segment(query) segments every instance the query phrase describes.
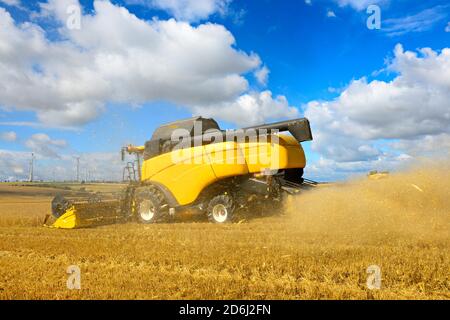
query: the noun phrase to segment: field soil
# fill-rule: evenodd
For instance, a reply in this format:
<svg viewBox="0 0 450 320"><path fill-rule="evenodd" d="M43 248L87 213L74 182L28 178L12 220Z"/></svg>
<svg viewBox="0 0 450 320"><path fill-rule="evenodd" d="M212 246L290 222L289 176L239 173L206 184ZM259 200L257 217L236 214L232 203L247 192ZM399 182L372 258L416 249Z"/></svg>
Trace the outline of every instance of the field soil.
<svg viewBox="0 0 450 320"><path fill-rule="evenodd" d="M259 217L260 208L254 217L224 225L214 225L203 221L148 225L131 223L76 230L57 230L41 226L44 216L50 212L50 200L59 191L70 193L82 186L37 186L10 184L0 185L0 299L450 299L450 169L441 166L425 170L417 169L407 173L393 174L381 180L364 179L316 189L287 199L278 212L268 212L268 217ZM79 266L81 273L81 290L69 290L66 283L68 278L67 269L73 265ZM369 266L376 266L381 272L381 288L372 291L367 286ZM111 191L118 190L121 186L92 185L83 187L90 190Z"/></svg>

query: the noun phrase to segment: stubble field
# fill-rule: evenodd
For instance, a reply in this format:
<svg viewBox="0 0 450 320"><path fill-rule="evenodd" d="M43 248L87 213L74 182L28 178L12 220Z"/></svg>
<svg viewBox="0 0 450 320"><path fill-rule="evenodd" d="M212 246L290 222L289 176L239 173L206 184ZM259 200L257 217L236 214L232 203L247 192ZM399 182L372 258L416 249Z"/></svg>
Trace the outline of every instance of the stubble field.
<svg viewBox="0 0 450 320"><path fill-rule="evenodd" d="M132 223L77 230L59 230L40 227L43 217L50 211L50 199L58 191L54 188L26 186L0 185L0 299L450 299L450 170L445 166L392 175L386 179L371 181L365 179L311 191L286 201L280 215L250 219L227 225L215 225L204 222L190 222L170 224L142 225ZM81 290L69 290L65 284L69 275L65 272L70 265L78 265L81 271ZM367 268L373 265L379 266L382 278L380 290L368 290L367 285ZM109 189L104 186L90 186L94 189Z"/></svg>

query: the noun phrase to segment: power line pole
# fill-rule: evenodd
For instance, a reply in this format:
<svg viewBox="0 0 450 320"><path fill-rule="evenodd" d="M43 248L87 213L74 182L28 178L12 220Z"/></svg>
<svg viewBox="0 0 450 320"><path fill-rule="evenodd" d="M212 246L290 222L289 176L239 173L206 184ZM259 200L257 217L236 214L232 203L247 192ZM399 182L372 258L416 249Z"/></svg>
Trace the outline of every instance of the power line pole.
<svg viewBox="0 0 450 320"><path fill-rule="evenodd" d="M29 164L29 182L33 182L34 170L34 152L33 154L32 152L31 157Z"/></svg>
<svg viewBox="0 0 450 320"><path fill-rule="evenodd" d="M77 172L77 176L76 181L79 182L80 182L79 178L80 170L80 157L78 156L76 157L75 158L77 162L77 168L76 166Z"/></svg>
<svg viewBox="0 0 450 320"><path fill-rule="evenodd" d="M31 156L29 171L29 182L33 182L34 178L34 153L32 153Z"/></svg>

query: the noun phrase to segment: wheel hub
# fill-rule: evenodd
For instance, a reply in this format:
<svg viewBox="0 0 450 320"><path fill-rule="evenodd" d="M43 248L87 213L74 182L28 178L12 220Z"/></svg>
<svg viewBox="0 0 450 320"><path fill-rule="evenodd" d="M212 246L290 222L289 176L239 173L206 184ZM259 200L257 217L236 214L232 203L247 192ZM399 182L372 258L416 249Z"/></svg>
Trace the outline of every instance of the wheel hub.
<svg viewBox="0 0 450 320"><path fill-rule="evenodd" d="M226 207L222 204L218 204L214 206L212 212L214 220L220 223L222 223L226 221L228 216L228 211Z"/></svg>
<svg viewBox="0 0 450 320"><path fill-rule="evenodd" d="M156 213L156 208L152 201L148 200L145 200L141 202L139 208L139 214L143 220L147 221L151 221L154 217Z"/></svg>

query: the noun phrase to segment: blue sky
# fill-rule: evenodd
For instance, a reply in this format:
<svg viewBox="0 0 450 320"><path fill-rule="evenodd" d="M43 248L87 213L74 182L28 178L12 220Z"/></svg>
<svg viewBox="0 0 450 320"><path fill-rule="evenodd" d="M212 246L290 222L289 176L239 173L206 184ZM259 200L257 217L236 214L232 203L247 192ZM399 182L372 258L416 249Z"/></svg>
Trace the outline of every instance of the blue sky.
<svg viewBox="0 0 450 320"><path fill-rule="evenodd" d="M114 29L98 31L95 26L95 19L101 20L91 1L80 1L82 9L81 28L72 33L64 31L63 15L67 6L78 2L67 0L63 12L52 0L46 5L36 1L4 0L0 5L13 21L12 25L0 27L13 29L28 46L35 35L24 31L23 22L41 28L43 46L60 46L46 58L36 47L27 47L7 36L13 32L4 32L2 42L10 44L23 59L14 59L0 51L0 66L11 71L10 77L0 77L0 94L9 98L0 98L0 123L1 179L24 178L27 174L27 158L30 152L37 153L42 178L49 178L50 167L56 167L61 179L73 176L72 155L83 154L87 169L101 155L117 156L121 146L129 143L142 144L159 124L199 114L216 117L224 128L267 121L310 115L317 141L304 144L311 164L308 176L323 180L343 178L372 169L394 170L416 157L435 154L434 150L416 150L412 148L425 139L432 139L437 151L448 145L448 120L446 116L450 106L444 102L450 91L447 83L449 56L443 53L450 43L450 6L447 1L381 0L367 1L339 0L283 1L201 0L195 4L191 0L180 1L179 7L168 6L163 0L145 1L137 0L111 1L114 6L102 8L104 18L121 8L143 22L175 20L174 30L183 30L182 22L190 26L192 35L204 26L213 25L222 27L206 35L212 41L201 53L202 46L191 43L181 44L173 59L196 63L196 57L203 52L210 52L206 58L218 72L209 74L200 68L188 69L190 83L179 84L183 79L184 66L178 71L173 65L167 66L176 76L167 80L155 70L135 67L128 74L130 87L117 82L109 70L96 80L74 93L53 89L64 83L71 64L84 63L70 58L71 51L81 55L92 50L92 55L86 57L86 67L94 58L97 64L113 44L115 50L132 50L125 41L136 34L118 36ZM381 30L369 30L366 25L369 14L365 11L369 4L378 4L381 10ZM42 77L38 85L23 86L19 81L12 89L6 85L18 78L13 72L21 73L25 71ZM221 85L231 83L227 76L231 74L235 76L230 88L202 89L203 82L196 83L197 76L200 71L203 78L216 77ZM152 39L147 40L144 36L135 38L143 43L130 42L140 52L159 61L167 61L152 52ZM380 113L403 121L398 126L376 121L373 114L375 108L381 108ZM102 80L111 82L117 97L112 98L102 91L95 92L96 84ZM110 19L121 30L127 30L127 21L115 16ZM372 90L386 90L387 102L371 96ZM258 81L254 74L264 68L270 71L265 81ZM47 110L45 94L38 98L28 97L28 90L44 93L49 92ZM63 113L48 112L60 108L55 100L67 104ZM167 94L147 94L154 86L165 93L167 83ZM246 101L252 101L252 108L248 115L243 110ZM421 118L406 119L404 115L415 114L420 109ZM89 105L72 108L73 103L83 103L96 100ZM413 99L416 95L430 101L430 105ZM406 133L416 123L421 132ZM232 52L222 56L223 42ZM61 58L66 63L63 69L54 62ZM140 72L156 73L149 80ZM417 51L429 47L433 55ZM270 92L270 98L262 99L261 92ZM47 75L56 83L46 86ZM227 33L235 39L234 43L227 42ZM412 86L416 91L399 94ZM225 92L223 98L208 97ZM324 112L335 119L326 121ZM9 92L22 86L24 91ZM423 74L435 75L438 79L428 77ZM437 90L439 95L427 96ZM84 23L90 17L92 24ZM197 101L198 91L202 97Z"/></svg>

